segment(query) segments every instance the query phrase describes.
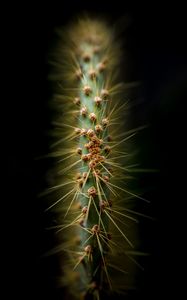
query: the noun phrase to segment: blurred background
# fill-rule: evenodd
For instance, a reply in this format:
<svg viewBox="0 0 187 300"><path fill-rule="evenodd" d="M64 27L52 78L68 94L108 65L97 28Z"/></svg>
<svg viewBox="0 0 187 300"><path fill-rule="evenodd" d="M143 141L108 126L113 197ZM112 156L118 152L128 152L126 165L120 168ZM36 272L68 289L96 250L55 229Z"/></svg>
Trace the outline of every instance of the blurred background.
<svg viewBox="0 0 187 300"><path fill-rule="evenodd" d="M51 93L47 78L49 70L47 63L47 54L54 40L54 27L65 25L76 15L83 10L96 15L101 14L108 16L111 23L116 22L126 15L130 23L122 35L125 53L128 58L127 68L125 72L127 81L141 81L141 86L132 93L133 101L137 104L132 107L131 118L132 125L149 124L148 128L137 135L136 145L141 150L138 157L143 167L156 169L160 172L145 174L140 174L139 185L145 188L144 197L151 201L148 207L144 208L147 213L155 217L157 221L153 222L144 220L140 223L140 234L145 251L152 254L143 260L144 270L138 278L138 289L123 299L157 299L163 296L168 298L175 293L177 299L181 299L184 276L182 272L185 258L184 245L186 236L185 231L185 178L183 174L185 155L184 143L186 138L186 128L185 104L187 100L187 83L186 34L186 22L185 9L179 3L175 4L161 5L153 1L147 5L114 1L67 1L61 0L37 5L25 3L21 5L16 4L8 7L4 24L8 57L7 80L6 101L8 105L5 122L6 133L8 138L7 157L8 186L7 193L7 213L5 213L6 245L7 258L6 263L7 294L5 299L9 299L8 295L10 291L20 299L63 299L63 291L56 288L56 277L60 271L57 257L43 258L43 254L49 249L53 247L54 239L53 234L46 231L47 217L44 212L45 202L36 196L46 187L46 174L52 165L50 160L37 160L36 158L48 153L49 147L48 131L50 127L51 114L48 105Z"/></svg>

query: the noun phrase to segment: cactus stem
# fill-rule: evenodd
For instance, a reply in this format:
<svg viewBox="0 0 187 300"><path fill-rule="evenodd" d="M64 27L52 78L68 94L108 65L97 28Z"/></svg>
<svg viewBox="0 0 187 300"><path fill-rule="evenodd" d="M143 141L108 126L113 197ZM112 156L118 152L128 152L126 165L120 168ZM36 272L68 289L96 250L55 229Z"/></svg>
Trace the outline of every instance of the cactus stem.
<svg viewBox="0 0 187 300"><path fill-rule="evenodd" d="M121 278L121 273L127 274L121 266L123 265L131 270L130 260L128 250L136 246L136 235L133 227L138 221L136 216L141 215L130 209L133 202L132 198L146 200L129 189L127 180L132 178L131 173L135 165L129 162L132 156L131 150L128 146L139 129L129 130L125 127L127 123L127 105L129 101L124 100L125 85L118 81L118 77L121 66L121 48L115 40L113 30L109 30L108 26L99 21L78 20L78 24L67 29L67 35L63 32L58 34L65 40L57 48L54 58L54 72L51 76L55 84L54 102L58 110L57 120L53 123L56 129L54 135L56 139L50 148L56 148L51 155L56 159L55 171L53 179L55 184L48 192L51 201L53 196L52 191L56 192L55 200L45 211L52 209L56 213L55 222L58 226L51 226L57 233L64 232L58 237L62 243L60 249L65 257L63 267L63 285L69 285L69 292L76 298L88 300L99 300L101 295L109 296L111 290L118 291L124 283L123 279L129 281L129 288L134 284L130 277Z"/></svg>

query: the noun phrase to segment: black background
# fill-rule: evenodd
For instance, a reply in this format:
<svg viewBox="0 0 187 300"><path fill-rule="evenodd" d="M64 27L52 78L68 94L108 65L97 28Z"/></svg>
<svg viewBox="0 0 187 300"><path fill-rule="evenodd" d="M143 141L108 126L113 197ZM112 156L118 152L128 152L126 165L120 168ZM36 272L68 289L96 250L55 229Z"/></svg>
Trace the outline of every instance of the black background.
<svg viewBox="0 0 187 300"><path fill-rule="evenodd" d="M145 248L152 254L144 263L146 269L141 275L139 281L139 290L129 299L157 299L163 296L168 298L175 293L177 299L181 299L184 276L182 272L185 258L184 244L185 240L185 179L183 173L185 153L184 146L185 136L185 106L187 90L186 86L187 72L185 39L186 31L185 9L179 3L175 4L162 5L152 2L148 5L115 2L109 3L102 1L78 1L66 3L62 1L54 2L39 5L19 4L8 7L4 24L8 57L7 62L7 86L5 98L8 106L4 121L8 143L7 151L8 155L6 163L9 177L7 192L8 197L4 225L6 232L6 238L5 247L7 255L5 263L7 288L6 295L1 299L9 299L9 292L21 299L63 299L62 290L56 289L54 274L58 273L58 260L54 257L43 259L42 254L53 245L53 236L45 232L46 218L44 212L45 204L36 196L45 186L45 175L51 165L49 161L34 159L48 152L48 140L47 132L50 126L50 113L47 103L50 97L50 91L47 79L48 69L46 56L53 39L53 31L56 26L64 25L76 14L84 10L109 15L112 22L125 15L131 16L132 23L122 37L132 65L128 70L128 80L141 80L143 84L139 98L139 104L135 107L132 115L134 124L150 124L149 128L142 132L137 139L138 145L141 149L141 160L145 166L160 169L158 173L141 176L140 184L151 187L144 195L152 201L148 212L159 220L153 223L143 222L140 229Z"/></svg>

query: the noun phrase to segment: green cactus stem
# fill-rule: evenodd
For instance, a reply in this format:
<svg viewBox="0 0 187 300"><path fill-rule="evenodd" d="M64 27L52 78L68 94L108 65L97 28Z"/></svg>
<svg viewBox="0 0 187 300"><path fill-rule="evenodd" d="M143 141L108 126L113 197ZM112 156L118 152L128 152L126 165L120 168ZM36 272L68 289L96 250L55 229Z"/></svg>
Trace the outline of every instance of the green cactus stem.
<svg viewBox="0 0 187 300"><path fill-rule="evenodd" d="M136 213L131 209L135 199L141 197L129 190L128 183L130 177L130 154L129 141L136 134L136 130L127 130L128 102L125 98L124 87L119 81L119 72L121 61L120 43L116 39L113 30L105 23L88 19L83 19L65 29L59 30L59 43L50 57L53 67L51 78L54 83L54 106L58 112L55 116L54 127L55 142L52 146L54 150L53 155L56 159L56 164L54 170L54 178L55 184L50 189L50 204L47 210L52 210L57 224L54 228L58 232L59 242L58 252L63 253L62 266L62 284L69 287L69 294L72 298L85 299L100 299L104 295L116 294L133 287L133 274L135 266L133 262L133 250L136 245Z"/></svg>

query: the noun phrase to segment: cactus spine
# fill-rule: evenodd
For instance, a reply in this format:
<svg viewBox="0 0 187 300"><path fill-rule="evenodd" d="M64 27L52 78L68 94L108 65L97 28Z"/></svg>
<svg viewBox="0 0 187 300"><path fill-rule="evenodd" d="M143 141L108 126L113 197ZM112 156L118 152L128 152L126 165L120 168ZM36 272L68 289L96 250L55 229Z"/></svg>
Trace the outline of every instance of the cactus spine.
<svg viewBox="0 0 187 300"><path fill-rule="evenodd" d="M116 40L112 30L107 27L103 22L85 19L69 27L67 31L59 31L60 41L51 57L52 64L54 68L51 77L55 84L54 105L58 110L58 115L54 123L55 127L54 131L56 140L53 146L55 150L52 155L58 159L55 169L55 184L49 191L55 191L57 197L54 202L54 192L48 209L58 212L56 218L57 226L52 227L57 230L61 244L58 250L63 252L63 260L62 264L64 285L69 285L69 290L73 297L90 297L97 300L102 295L107 295L113 291L117 293L132 286L133 282L128 272L135 267L131 263L131 250L134 246L132 239L135 234L134 225L137 221L130 207L133 198L142 198L127 189L127 181L129 177L128 157L128 140L135 135L135 131L124 131L124 120L126 123L127 107L127 101L125 101L123 85L118 80L118 71L120 63L120 45Z"/></svg>

